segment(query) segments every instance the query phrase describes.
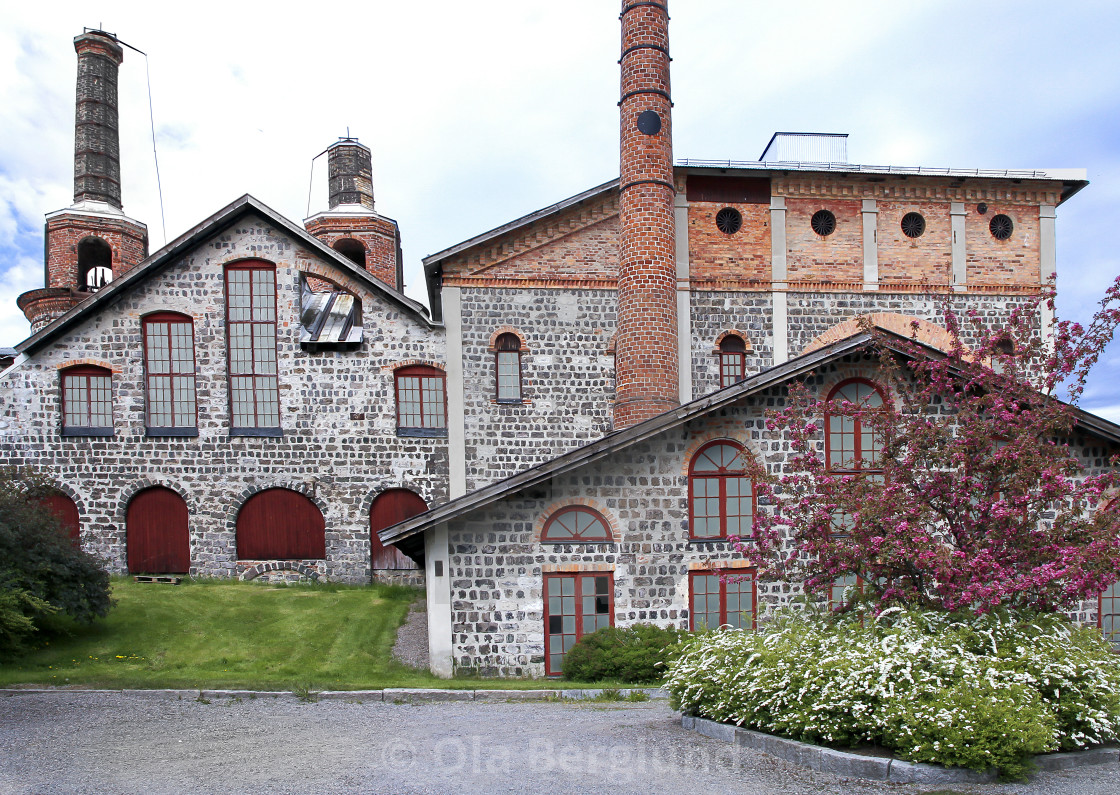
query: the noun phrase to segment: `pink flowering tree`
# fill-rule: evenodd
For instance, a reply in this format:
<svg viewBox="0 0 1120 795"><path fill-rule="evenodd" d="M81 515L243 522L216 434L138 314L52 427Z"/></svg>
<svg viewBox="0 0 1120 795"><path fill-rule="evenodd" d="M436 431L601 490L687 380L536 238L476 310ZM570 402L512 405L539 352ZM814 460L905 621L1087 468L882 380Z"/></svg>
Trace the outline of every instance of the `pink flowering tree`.
<svg viewBox="0 0 1120 795"><path fill-rule="evenodd" d="M809 593L826 596L838 581L854 582L879 607L895 604L983 612L997 606L1051 611L1069 608L1120 579L1120 510L1102 509L1120 484L1120 459L1107 444L1079 430L1076 406L1089 372L1120 324L1120 279L1106 295L1089 327L1059 321L1049 342L1038 332L1039 302L1022 306L999 331L984 333L978 317L959 318L947 311L950 350L940 353L913 340L873 330L866 361L877 387L827 397L814 391L812 376L791 388L786 406L767 417L770 432L790 443L791 455L777 473L756 462L754 476L759 504L752 537L736 540L737 548L759 567L760 576L802 581ZM856 444L825 445L830 429L834 438L860 436ZM967 347L962 341L962 324L978 330Z"/></svg>

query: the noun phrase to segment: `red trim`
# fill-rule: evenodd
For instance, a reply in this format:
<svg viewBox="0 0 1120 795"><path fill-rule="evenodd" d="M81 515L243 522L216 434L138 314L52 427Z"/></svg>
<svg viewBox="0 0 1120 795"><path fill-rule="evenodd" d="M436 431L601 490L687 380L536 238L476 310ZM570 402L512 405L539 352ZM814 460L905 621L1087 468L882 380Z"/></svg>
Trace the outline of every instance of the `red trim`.
<svg viewBox="0 0 1120 795"><path fill-rule="evenodd" d="M190 325L192 370L190 374L192 378L197 379L197 363L193 317L181 313L161 311L142 316L142 330L145 404L145 420L147 427L197 428L197 380L193 385L194 394L191 401L194 408L193 418L189 424L174 424L178 393L175 386L174 375L183 375L169 371L170 381L170 395L172 419L172 426L154 426L151 420L151 375L149 371L149 350L148 345L149 325L153 323L185 323ZM171 335L169 326L167 345L169 363L171 360Z"/></svg>
<svg viewBox="0 0 1120 795"><path fill-rule="evenodd" d="M881 387L877 384L865 378L849 378L835 385L830 391L826 400L824 416L825 442L825 463L827 471L859 471L865 473L876 473L882 471L881 467L862 467L864 452L862 448L862 420L857 417L853 417L854 449L854 468L838 467L834 468L831 464L832 459L833 433L830 420L832 416L845 416L830 410L831 401L842 388L853 383L866 385L873 389L879 396L885 407L887 399Z"/></svg>
<svg viewBox="0 0 1120 795"><path fill-rule="evenodd" d="M278 362L276 355L276 342L279 310L276 286L276 264L261 260L243 260L226 265L224 274L225 292L226 356L228 412L230 431L261 428L278 429L282 426L280 420ZM277 372L272 375L258 376L253 365L251 373L237 373L236 377L252 377L254 381L253 426L241 426L235 425L233 374L231 368L232 357L231 353L230 290L229 274L235 271L270 271L273 276L272 290L273 302L273 318L272 322L274 357L277 363ZM275 425L261 426L257 402L256 381L257 377L271 377L276 379L277 421ZM250 309L250 320L236 322L247 323L251 326L269 324L269 321L252 321ZM252 301L252 283L250 278L250 301Z"/></svg>
<svg viewBox="0 0 1120 795"><path fill-rule="evenodd" d="M431 429L441 431L446 431L447 425L447 397L445 372L434 367L426 365L411 365L404 367L400 367L394 371L394 386L398 431L402 429ZM402 425L401 418L400 383L402 378L439 378L442 384L442 394L443 398L441 409L444 422L442 426L429 426L424 423L427 415L422 382L419 392L419 407L420 425Z"/></svg>
<svg viewBox="0 0 1120 795"><path fill-rule="evenodd" d="M609 523L602 514L592 508L581 505L573 505L561 509L553 513L546 522L541 534L541 543L612 543L614 540ZM548 536L551 528L558 518L566 514L577 512L591 514L601 525L605 535L600 537L550 538Z"/></svg>
<svg viewBox="0 0 1120 795"><path fill-rule="evenodd" d="M520 403L522 399L522 380L521 339L515 334L508 331L498 336L495 342L494 349L495 375L495 399L500 402ZM509 397L502 397L500 358L503 354L514 354L516 358L516 370L517 374L516 395Z"/></svg>
<svg viewBox="0 0 1120 795"><path fill-rule="evenodd" d="M583 607L582 584L585 579L603 577L607 578L608 612L608 626L614 626L614 585L613 572L590 572L560 573L544 573L543 582L545 653L546 676L560 676L562 671L552 671L550 637L550 619L549 581L553 580L574 579L574 633L558 633L573 635L577 642L583 635ZM567 614L560 612L560 618Z"/></svg>
<svg viewBox="0 0 1120 795"><path fill-rule="evenodd" d="M719 343L719 357L720 387L723 388L737 383L745 378L745 358L746 344L744 339L736 334L727 334ZM733 370L737 375L729 375L727 370Z"/></svg>
<svg viewBox="0 0 1120 795"><path fill-rule="evenodd" d="M732 577L749 578L750 586L751 610L751 617L749 629L753 631L757 628L758 612L757 581L756 571L752 568L742 569L715 569L695 570L689 572L689 626L691 631L696 631L696 612L694 608L694 597L696 593L695 578L701 576L719 576L719 625L728 624L728 607L727 578Z"/></svg>
<svg viewBox="0 0 1120 795"><path fill-rule="evenodd" d="M64 433L76 433L81 436L83 431L106 430L112 431L115 425L115 406L113 402L112 387L112 371L106 368L90 365L77 365L60 370L60 388L61 426ZM78 425L68 425L66 421L67 415L67 404L66 393L67 381L72 378L84 378L86 382L86 399L85 406L86 414L92 418L92 390L89 381L89 377L104 377L110 379L110 411L112 423L108 426Z"/></svg>
<svg viewBox="0 0 1120 795"><path fill-rule="evenodd" d="M733 478L745 478L750 489L751 509L750 517L752 522L757 509L757 494L753 483L746 473L746 460L749 452L739 443L729 439L718 439L705 444L694 453L690 461L688 478L689 540L708 541L727 539L728 535L727 524L728 515L727 500L727 481ZM718 513L720 526L718 535L701 536L696 534L694 483L698 479L718 479L719 487L718 499L719 503ZM720 445L728 445L738 450L744 467L737 469L729 469L721 468L716 471L695 473L696 462L705 451Z"/></svg>

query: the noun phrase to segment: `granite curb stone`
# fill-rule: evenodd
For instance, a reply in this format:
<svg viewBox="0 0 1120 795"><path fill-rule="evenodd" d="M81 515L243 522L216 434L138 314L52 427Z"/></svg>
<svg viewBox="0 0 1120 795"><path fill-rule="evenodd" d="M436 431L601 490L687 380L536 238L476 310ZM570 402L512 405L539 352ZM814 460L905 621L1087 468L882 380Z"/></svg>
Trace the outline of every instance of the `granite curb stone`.
<svg viewBox="0 0 1120 795"><path fill-rule="evenodd" d="M981 772L963 768L946 768L939 765L908 762L893 758L869 756L832 749L792 740L694 716L681 715L681 727L703 735L769 754L812 770L848 777L926 785L990 783L998 779L994 770ZM1120 748L1103 747L1076 752L1037 755L1033 759L1039 770L1049 771L1120 762Z"/></svg>
<svg viewBox="0 0 1120 795"><path fill-rule="evenodd" d="M428 703L454 701L543 701L563 698L575 700L592 699L602 696L603 689L569 690L544 689L536 690L487 689L391 688L372 690L313 691L298 694L291 691L184 689L130 689L0 688L0 696L8 697L22 695L60 693L94 695L126 693L143 697L184 700L236 698L244 699L294 697L315 700L370 702ZM668 694L658 688L634 688L617 690L623 698L635 693L643 693L651 699L666 699Z"/></svg>

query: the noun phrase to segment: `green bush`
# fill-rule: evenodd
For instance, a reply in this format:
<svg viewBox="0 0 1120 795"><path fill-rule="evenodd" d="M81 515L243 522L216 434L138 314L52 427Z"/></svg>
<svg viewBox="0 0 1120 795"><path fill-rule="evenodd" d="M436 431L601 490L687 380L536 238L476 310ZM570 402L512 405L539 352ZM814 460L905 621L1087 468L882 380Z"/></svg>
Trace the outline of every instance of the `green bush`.
<svg viewBox="0 0 1120 795"><path fill-rule="evenodd" d="M674 627L665 628L650 624L636 624L625 628L605 627L582 637L564 657L564 675L566 679L591 682L607 680L638 684L658 683L664 678L667 663L674 655L674 649L688 634Z"/></svg>
<svg viewBox="0 0 1120 795"><path fill-rule="evenodd" d="M49 485L36 474L10 469L0 470L0 654L10 653L20 648L30 634L38 629L47 616L61 612L82 623L105 616L111 605L108 574L97 559L75 547L55 517L42 507L41 500L49 491Z"/></svg>
<svg viewBox="0 0 1120 795"><path fill-rule="evenodd" d="M981 769L996 767L1004 777L1022 777L1033 754L1117 741L1120 736L1120 661L1095 628L1082 628L1056 615L992 613L977 617L894 609L873 618L839 617L789 611L779 614L758 634L725 629L697 636L672 664L666 683L675 707L691 713L800 740L838 746L881 744L908 759Z"/></svg>

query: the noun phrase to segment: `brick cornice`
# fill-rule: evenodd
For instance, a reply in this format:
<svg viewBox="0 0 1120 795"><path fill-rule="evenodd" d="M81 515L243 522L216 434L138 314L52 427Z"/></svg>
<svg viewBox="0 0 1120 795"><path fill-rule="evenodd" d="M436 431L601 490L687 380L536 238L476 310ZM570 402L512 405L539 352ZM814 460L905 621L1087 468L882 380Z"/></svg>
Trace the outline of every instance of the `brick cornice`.
<svg viewBox="0 0 1120 795"><path fill-rule="evenodd" d="M507 289L521 287L539 289L600 289L613 290L617 289L617 279L570 277L559 278L544 275L537 277L468 276L444 276L443 287L476 287Z"/></svg>
<svg viewBox="0 0 1120 795"><path fill-rule="evenodd" d="M1048 185L1039 183L1008 186L967 179L919 180L887 179L881 182L853 179L837 179L835 175L824 174L817 176L774 176L772 183L773 195L789 198L804 198L869 199L922 201L997 202L1030 205L1056 205L1060 199L1060 191Z"/></svg>

